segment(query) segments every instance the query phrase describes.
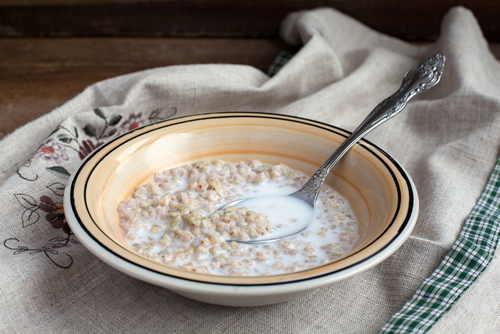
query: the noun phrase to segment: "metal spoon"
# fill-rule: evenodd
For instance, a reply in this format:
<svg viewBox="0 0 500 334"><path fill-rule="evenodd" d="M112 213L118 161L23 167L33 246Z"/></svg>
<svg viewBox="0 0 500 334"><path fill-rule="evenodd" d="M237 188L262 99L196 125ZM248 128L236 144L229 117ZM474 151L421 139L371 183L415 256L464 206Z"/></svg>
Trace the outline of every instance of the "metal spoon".
<svg viewBox="0 0 500 334"><path fill-rule="evenodd" d="M292 196L306 202L312 208L314 205L326 178L330 171L341 158L346 154L348 150L364 136L372 130L399 113L407 104L411 98L436 85L442 76L445 60L443 55L437 54L421 63L405 74L402 84L398 91L380 103L366 118L358 127L339 147L305 184L296 192L286 196ZM312 216L309 221L300 223L296 225L296 229L283 235L275 235L276 232L267 236L251 239L239 240L237 239L225 241L233 241L250 244L276 241L282 239L290 237L303 231L310 223ZM220 211L229 206L233 206L251 199L238 199L227 203L219 208ZM265 202L272 201L274 196L265 196Z"/></svg>

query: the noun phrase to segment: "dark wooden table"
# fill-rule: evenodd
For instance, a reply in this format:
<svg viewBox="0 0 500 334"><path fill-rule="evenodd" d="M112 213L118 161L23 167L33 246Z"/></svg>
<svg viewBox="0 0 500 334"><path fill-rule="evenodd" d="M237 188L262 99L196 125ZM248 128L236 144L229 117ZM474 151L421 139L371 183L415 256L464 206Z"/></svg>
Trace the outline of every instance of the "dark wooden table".
<svg viewBox="0 0 500 334"><path fill-rule="evenodd" d="M90 85L101 80L141 70L164 66L186 64L215 63L246 64L260 69L265 72L280 50L294 51L278 39L196 39L158 38L78 38L60 39L41 38L37 39L0 39L0 138L29 121L53 109L74 96Z"/></svg>

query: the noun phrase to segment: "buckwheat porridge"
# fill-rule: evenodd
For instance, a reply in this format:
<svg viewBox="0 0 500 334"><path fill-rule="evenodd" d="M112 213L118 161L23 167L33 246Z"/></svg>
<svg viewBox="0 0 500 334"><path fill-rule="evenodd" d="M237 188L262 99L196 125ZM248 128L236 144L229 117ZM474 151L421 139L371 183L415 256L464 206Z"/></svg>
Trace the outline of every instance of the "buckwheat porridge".
<svg viewBox="0 0 500 334"><path fill-rule="evenodd" d="M121 202L118 208L121 227L129 244L137 253L166 265L207 274L226 275L266 275L297 271L336 260L351 250L358 237L358 222L347 201L332 189L324 185L314 208L314 220L301 234L283 240L258 244L246 244L230 240L257 239L288 228L294 221L293 214L284 221L264 212L258 212L242 207L229 206L224 211L215 210L223 204L238 198L245 198L269 195L287 195L297 190L308 180L308 176L283 164L269 165L258 161L231 163L218 160L198 162L154 174L154 182L142 185L136 188L130 198Z"/></svg>

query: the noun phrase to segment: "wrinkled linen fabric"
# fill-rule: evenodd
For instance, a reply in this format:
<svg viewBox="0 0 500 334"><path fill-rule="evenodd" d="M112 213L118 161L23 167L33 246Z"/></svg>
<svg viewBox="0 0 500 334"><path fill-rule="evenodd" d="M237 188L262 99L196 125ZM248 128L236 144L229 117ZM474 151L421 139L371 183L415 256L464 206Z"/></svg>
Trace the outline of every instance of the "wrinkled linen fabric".
<svg viewBox="0 0 500 334"><path fill-rule="evenodd" d="M479 198L499 155L500 143L500 64L491 53L472 12L457 6L443 18L441 36L434 44L414 45L381 34L334 10L325 8L291 14L283 22L281 32L285 43L303 46L272 79L255 68L241 65L195 65L158 68L110 79L93 85L60 107L18 129L1 141L0 206L0 275L0 332L60 333L83 332L142 332L263 333L376 333L413 295L421 283L434 271L457 238L465 220ZM84 157L98 146L133 128L170 117L217 111L260 111L287 114L313 119L351 130L381 101L399 88L404 74L415 65L436 53L444 54L447 59L441 83L431 90L413 99L402 113L369 134L367 138L393 156L410 174L416 185L420 200L420 215L412 235L396 253L380 264L362 274L282 304L247 308L234 308L204 304L181 297L164 289L136 280L104 264L81 245L68 228L61 202L65 183ZM496 255L484 272L432 328L430 332L497 333L500 329L500 261Z"/></svg>

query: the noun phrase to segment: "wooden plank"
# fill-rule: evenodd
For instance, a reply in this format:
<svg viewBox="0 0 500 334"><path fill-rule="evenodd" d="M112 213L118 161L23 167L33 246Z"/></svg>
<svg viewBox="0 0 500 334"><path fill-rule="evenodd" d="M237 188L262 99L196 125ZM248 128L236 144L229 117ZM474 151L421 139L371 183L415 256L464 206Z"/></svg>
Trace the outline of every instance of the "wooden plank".
<svg viewBox="0 0 500 334"><path fill-rule="evenodd" d="M0 37L81 37L98 36L209 37L244 37L277 38L279 29L279 24L288 13L299 10L321 7L333 7L360 21L378 31L407 40L434 40L439 34L440 23L444 14L453 6L461 5L473 11L487 39L492 42L500 42L500 26L497 21L500 10L500 2L496 0L423 0L404 1L398 0L266 0L155 0L151 1L139 0L110 0L106 1L92 0L88 1L78 0L69 2L61 0L8 0L0 4Z"/></svg>
<svg viewBox="0 0 500 334"><path fill-rule="evenodd" d="M80 92L89 85L102 80L120 75L157 67L173 65L219 63L242 64L253 66L265 72L280 50L295 51L279 40L275 39L168 39L150 38L146 39L104 38L89 38L85 39L69 38L60 39L0 39L0 139L16 128L60 105Z"/></svg>
<svg viewBox="0 0 500 334"><path fill-rule="evenodd" d="M192 38L188 39L170 38L73 38L51 39L23 38L25 39L0 39L0 68L19 66L37 67L55 66L72 67L76 66L123 67L145 68L178 64L215 63L229 63L248 64L258 68L266 70L280 49L292 52L296 50L278 39L214 39Z"/></svg>

